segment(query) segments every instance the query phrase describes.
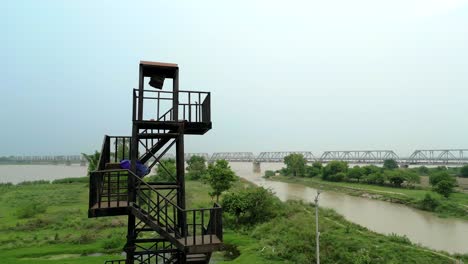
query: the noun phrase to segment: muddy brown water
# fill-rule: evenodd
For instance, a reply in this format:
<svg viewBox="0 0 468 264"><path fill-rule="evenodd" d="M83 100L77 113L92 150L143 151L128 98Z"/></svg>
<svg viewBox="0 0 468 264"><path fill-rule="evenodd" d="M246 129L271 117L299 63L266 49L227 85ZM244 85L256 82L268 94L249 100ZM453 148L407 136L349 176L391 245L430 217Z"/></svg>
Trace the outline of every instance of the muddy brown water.
<svg viewBox="0 0 468 264"><path fill-rule="evenodd" d="M433 214L401 205L387 202L356 197L336 192L326 191L320 195L320 206L331 208L352 222L358 224L376 232L384 234L389 234L393 233L407 236L412 242L417 243L432 249L445 251L451 253L468 253L468 221L449 218L440 218ZM313 202L316 194L316 189L297 184L271 181L263 178L261 173L254 173L252 163L231 163L232 168L239 176L248 180L257 185L269 188L282 200L302 200L308 202ZM267 170L276 170L281 168L283 164L275 163L261 163L262 171Z"/></svg>

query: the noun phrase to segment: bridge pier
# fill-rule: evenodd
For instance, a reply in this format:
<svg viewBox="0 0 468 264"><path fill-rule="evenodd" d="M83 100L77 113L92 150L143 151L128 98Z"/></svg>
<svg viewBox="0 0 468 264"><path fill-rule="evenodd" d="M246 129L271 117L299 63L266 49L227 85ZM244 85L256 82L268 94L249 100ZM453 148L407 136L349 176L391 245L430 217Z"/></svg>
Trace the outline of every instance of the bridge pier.
<svg viewBox="0 0 468 264"><path fill-rule="evenodd" d="M253 161L253 172L256 173L261 173L261 163L258 161Z"/></svg>

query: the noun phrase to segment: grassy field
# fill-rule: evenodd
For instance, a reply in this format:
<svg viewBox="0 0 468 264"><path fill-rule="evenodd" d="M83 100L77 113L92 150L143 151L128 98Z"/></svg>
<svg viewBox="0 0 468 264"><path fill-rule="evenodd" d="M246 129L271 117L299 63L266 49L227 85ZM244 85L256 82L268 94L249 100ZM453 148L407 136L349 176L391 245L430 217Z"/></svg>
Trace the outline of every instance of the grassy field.
<svg viewBox="0 0 468 264"><path fill-rule="evenodd" d="M456 217L468 220L468 194L459 192L452 193L448 199L431 190L430 188L416 189L398 188L387 186L371 185L363 183L343 182L335 182L325 181L318 177L309 178L281 176L274 176L269 179L273 180L301 184L311 187L346 193L354 196L369 197L376 199L397 203L404 204L415 208L419 208L419 201L423 199L427 193L428 193L437 199L441 204L435 211L439 216L446 217Z"/></svg>
<svg viewBox="0 0 468 264"><path fill-rule="evenodd" d="M126 217L115 217L92 219L87 218L88 187L85 182L53 184L48 183L10 186L0 185L0 263L102 263L110 259L121 259L121 249L125 241ZM237 247L240 253L238 257L231 261L224 260L223 253L215 253L216 263L311 263L315 258L314 249L315 245L313 213L313 207L296 202L283 203L283 208L277 217L267 222L252 226L225 227L225 243ZM453 256L443 253L438 253L413 245L404 237L380 235L348 222L331 210L321 210L320 224L322 233L321 240L322 263L454 263ZM187 181L188 207L204 207L213 203L208 195L209 187L199 182ZM233 191L252 186L245 182L238 182ZM466 262L468 257L462 256Z"/></svg>

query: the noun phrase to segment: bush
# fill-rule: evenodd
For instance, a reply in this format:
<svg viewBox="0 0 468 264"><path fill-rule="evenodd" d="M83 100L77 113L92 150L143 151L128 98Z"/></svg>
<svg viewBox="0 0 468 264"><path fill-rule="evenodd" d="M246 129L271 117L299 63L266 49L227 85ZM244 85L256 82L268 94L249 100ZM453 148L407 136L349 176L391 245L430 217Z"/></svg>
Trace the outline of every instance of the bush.
<svg viewBox="0 0 468 264"><path fill-rule="evenodd" d="M453 191L454 185L452 181L445 180L441 180L443 181L438 182L433 188L434 191L442 195L447 198L448 198Z"/></svg>
<svg viewBox="0 0 468 264"><path fill-rule="evenodd" d="M385 160L384 161L383 167L384 169L393 170L398 168L398 163L393 159L387 159Z"/></svg>
<svg viewBox="0 0 468 264"><path fill-rule="evenodd" d="M463 177L468 178L468 165L463 165L465 166L461 167L460 172L460 176Z"/></svg>
<svg viewBox="0 0 468 264"><path fill-rule="evenodd" d="M358 183L363 176L363 170L362 168L358 166L355 166L349 170L348 171L348 175L347 175L349 179L354 179L358 181Z"/></svg>
<svg viewBox="0 0 468 264"><path fill-rule="evenodd" d="M373 173L368 175L364 178L367 183L373 184L377 184L381 185L385 183L385 177L382 173L378 172L377 173Z"/></svg>
<svg viewBox="0 0 468 264"><path fill-rule="evenodd" d="M108 238L103 241L102 244L103 248L107 250L118 249L120 249L125 243L125 235L123 234L111 234Z"/></svg>
<svg viewBox="0 0 468 264"><path fill-rule="evenodd" d="M28 218L30 218L38 214L43 213L46 211L47 206L44 205L37 202L31 201L33 202L19 206L16 210L16 216L21 219Z"/></svg>
<svg viewBox="0 0 468 264"><path fill-rule="evenodd" d="M294 153L284 157L284 163L286 166L286 175L300 176L304 176L305 174L305 169L307 161L306 160L302 154L298 154Z"/></svg>
<svg viewBox="0 0 468 264"><path fill-rule="evenodd" d="M275 172L270 170L266 170L264 176L265 178L269 178L274 176L275 174Z"/></svg>
<svg viewBox="0 0 468 264"><path fill-rule="evenodd" d="M322 163L316 161L316 162L313 163L312 166L306 166L305 172L305 176L308 177L314 177L319 175L322 173L323 167Z"/></svg>
<svg viewBox="0 0 468 264"><path fill-rule="evenodd" d="M347 177L345 173L344 172L340 172L329 176L328 179L329 181L338 182L344 181Z"/></svg>
<svg viewBox="0 0 468 264"><path fill-rule="evenodd" d="M192 156L187 162L187 178L193 180L197 180L205 178L207 173L206 161L204 157L200 156Z"/></svg>
<svg viewBox="0 0 468 264"><path fill-rule="evenodd" d="M419 208L423 210L430 211L435 211L437 207L440 203L436 198L432 196L428 193L426 193L425 197L421 200L419 202Z"/></svg>
<svg viewBox="0 0 468 264"><path fill-rule="evenodd" d="M330 177L339 173L344 173L346 176L346 173L348 169L348 165L346 162L340 161L332 161L326 165L323 169L322 178L325 180L331 180ZM338 179L342 177L343 176L339 176L337 177L333 177L334 179Z"/></svg>
<svg viewBox="0 0 468 264"><path fill-rule="evenodd" d="M454 186L456 182L456 179L448 174L446 171L439 171L431 174L429 178L430 183L433 187L437 185L438 183L442 181L446 181L451 182Z"/></svg>
<svg viewBox="0 0 468 264"><path fill-rule="evenodd" d="M269 190L262 187L257 187L253 188L249 188L235 193L229 193L224 196L222 202L223 211L234 215L236 219L236 224L254 224L268 220L277 215L280 210L282 205L278 198Z"/></svg>
<svg viewBox="0 0 468 264"><path fill-rule="evenodd" d="M89 182L89 178L87 177L79 177L77 178L67 178L59 179L52 181L52 184L64 184L81 183L87 183Z"/></svg>

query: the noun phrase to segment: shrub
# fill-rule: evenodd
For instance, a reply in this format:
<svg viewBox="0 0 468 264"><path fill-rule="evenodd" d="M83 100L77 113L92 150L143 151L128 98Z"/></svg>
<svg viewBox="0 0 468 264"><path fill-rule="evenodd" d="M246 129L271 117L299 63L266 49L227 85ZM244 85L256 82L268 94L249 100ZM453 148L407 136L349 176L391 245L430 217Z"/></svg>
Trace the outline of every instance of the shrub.
<svg viewBox="0 0 468 264"><path fill-rule="evenodd" d="M17 184L18 186L27 185L35 185L46 184L50 184L50 182L46 180L39 180L35 181L24 181Z"/></svg>
<svg viewBox="0 0 468 264"><path fill-rule="evenodd" d="M316 162L313 163L312 166L306 166L305 170L305 176L308 177L314 177L319 175L322 173L323 167L322 163L316 161Z"/></svg>
<svg viewBox="0 0 468 264"><path fill-rule="evenodd" d="M385 160L384 161L383 167L384 169L393 170L398 168L398 163L393 159L387 159Z"/></svg>
<svg viewBox="0 0 468 264"><path fill-rule="evenodd" d="M450 176L446 171L439 171L430 175L429 179L430 183L433 187L442 181L446 181L450 182L454 185L456 181L454 177Z"/></svg>
<svg viewBox="0 0 468 264"><path fill-rule="evenodd" d="M305 172L305 169L307 161L306 160L302 154L296 154L294 153L284 157L284 163L286 166L286 171L287 175L300 176L304 176Z"/></svg>
<svg viewBox="0 0 468 264"><path fill-rule="evenodd" d="M270 170L266 170L264 176L265 178L269 178L274 176L275 174L275 172Z"/></svg>
<svg viewBox="0 0 468 264"><path fill-rule="evenodd" d="M463 165L465 166L461 167L460 172L460 176L463 177L468 178L468 165Z"/></svg>
<svg viewBox="0 0 468 264"><path fill-rule="evenodd" d="M328 179L330 181L339 182L344 181L347 177L345 173L344 172L340 172L329 176Z"/></svg>
<svg viewBox="0 0 468 264"><path fill-rule="evenodd" d="M205 158L201 156L192 156L187 162L188 166L187 167L187 178L193 180L197 180L205 178L206 176L207 171L206 162Z"/></svg>
<svg viewBox="0 0 468 264"><path fill-rule="evenodd" d="M126 237L122 234L111 234L107 239L103 240L102 245L102 246L105 250L120 249L125 242L124 238Z"/></svg>
<svg viewBox="0 0 468 264"><path fill-rule="evenodd" d="M344 173L345 175L348 169L348 165L346 162L340 161L332 161L326 165L323 169L322 178L325 180L331 180L330 177L339 173ZM342 176L338 176L339 179Z"/></svg>
<svg viewBox="0 0 468 264"><path fill-rule="evenodd" d="M277 215L280 210L282 205L278 198L269 190L262 187L257 187L253 188L249 188L235 193L229 193L224 196L222 202L222 208L228 213L233 214L236 218L236 224L243 223L253 224L265 221Z"/></svg>
<svg viewBox="0 0 468 264"><path fill-rule="evenodd" d="M89 182L89 178L87 177L79 177L77 178L67 178L59 179L52 181L52 184L64 184L81 183L87 183Z"/></svg>
<svg viewBox="0 0 468 264"><path fill-rule="evenodd" d="M436 198L432 196L428 193L426 193L425 197L421 200L419 202L419 208L423 210L430 211L435 211L435 210L440 203Z"/></svg>
<svg viewBox="0 0 468 264"><path fill-rule="evenodd" d="M21 219L28 218L30 218L40 213L44 213L45 212L47 207L43 204L41 204L37 202L32 201L32 202L19 206L16 210L16 216Z"/></svg>
<svg viewBox="0 0 468 264"><path fill-rule="evenodd" d="M354 179L358 181L358 183L363 176L363 169L360 168L362 167L356 166L355 166L349 170L348 171L348 175L347 175L349 179Z"/></svg>
<svg viewBox="0 0 468 264"><path fill-rule="evenodd" d="M448 198L453 191L454 185L452 181L444 180L440 181L433 187L433 190L447 198Z"/></svg>

